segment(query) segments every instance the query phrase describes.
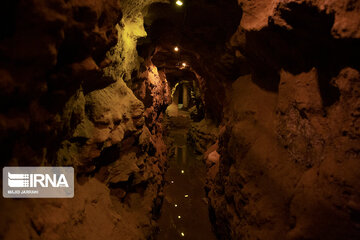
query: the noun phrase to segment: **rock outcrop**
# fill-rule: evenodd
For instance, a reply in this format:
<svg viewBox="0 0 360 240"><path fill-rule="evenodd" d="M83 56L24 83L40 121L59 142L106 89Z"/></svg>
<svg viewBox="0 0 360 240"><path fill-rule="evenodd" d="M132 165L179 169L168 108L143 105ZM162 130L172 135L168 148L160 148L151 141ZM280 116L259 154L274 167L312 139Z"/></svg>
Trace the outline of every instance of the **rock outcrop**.
<svg viewBox="0 0 360 240"><path fill-rule="evenodd" d="M238 52L237 56L247 60L251 74L241 76L231 84L231 90L226 92L229 105L224 109L223 129L219 137L219 150L220 158L217 173L209 170L209 195L214 224L221 239L327 239L341 239L354 240L360 237L359 219L360 181L358 170L360 166L359 157L359 62L355 56L360 53L359 36L359 1L293 1L238 1L243 10L243 16L238 30L229 42Z"/></svg>
<svg viewBox="0 0 360 240"><path fill-rule="evenodd" d="M166 147L162 139L162 115L171 100L165 76L152 65L145 70L140 67L145 61L138 57L136 47L138 39L147 35L143 26L143 14L151 1L70 1L53 0L49 1L21 1L7 2L4 10L10 17L2 22L6 29L0 39L1 108L0 119L2 165L45 166L74 166L76 175L74 199L19 200L1 199L1 206L0 239L119 239L146 239L152 235L156 226L154 219L161 204L164 167L166 159Z"/></svg>
<svg viewBox="0 0 360 240"><path fill-rule="evenodd" d="M360 95L360 2L352 0L207 0L187 1L182 8L175 8L169 1L141 0L85 0L20 0L5 2L1 9L0 58L0 137L2 165L47 166L74 166L76 173L75 199L17 200L1 199L0 239L100 239L99 232L108 239L146 239L153 234L162 199L162 184L166 158L166 145L162 138L165 109L171 102L171 87L185 79L193 85L198 113L189 134L199 152L204 152L208 171L206 186L214 228L220 239L275 240L282 239L295 240L310 239L339 240L356 240L360 238L360 159L359 155L360 137ZM189 118L179 118L179 126L189 125ZM180 47L178 52L173 52L174 46ZM208 127L210 120L217 126Z"/></svg>
<svg viewBox="0 0 360 240"><path fill-rule="evenodd" d="M202 153L206 152L207 149L217 141L218 137L218 129L215 124L208 120L208 121L204 119L202 121L198 122L194 122L192 123L188 133L188 141L192 142L194 144L194 148L198 153Z"/></svg>

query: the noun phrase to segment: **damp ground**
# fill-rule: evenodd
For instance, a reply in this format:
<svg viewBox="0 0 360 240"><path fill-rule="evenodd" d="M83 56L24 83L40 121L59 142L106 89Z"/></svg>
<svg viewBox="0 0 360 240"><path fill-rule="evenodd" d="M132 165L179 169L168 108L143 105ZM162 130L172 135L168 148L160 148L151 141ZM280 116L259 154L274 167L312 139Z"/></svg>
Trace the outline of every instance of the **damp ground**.
<svg viewBox="0 0 360 240"><path fill-rule="evenodd" d="M173 141L173 154L168 163L169 165L165 176L166 184L164 190L164 199L160 217L158 221L159 227L159 232L156 239L159 240L179 239L200 240L215 240L216 238L212 230L209 216L207 200L204 189L205 184L206 170L204 162L201 159L201 155L195 153L193 146L187 142L187 130L184 126L176 129L170 130L169 136Z"/></svg>

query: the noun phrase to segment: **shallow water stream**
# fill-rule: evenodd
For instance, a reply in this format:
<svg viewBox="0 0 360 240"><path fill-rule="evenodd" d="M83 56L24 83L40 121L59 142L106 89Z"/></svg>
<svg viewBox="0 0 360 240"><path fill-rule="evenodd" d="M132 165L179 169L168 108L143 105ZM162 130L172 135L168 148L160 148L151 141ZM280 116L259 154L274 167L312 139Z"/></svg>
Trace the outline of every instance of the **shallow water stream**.
<svg viewBox="0 0 360 240"><path fill-rule="evenodd" d="M157 237L158 240L181 239L198 240L202 239L210 240L217 239L212 231L209 218L207 201L205 197L204 184L206 171L204 163L199 159L199 155L196 155L191 145L186 142L186 131L172 131L172 136L175 140L175 154L169 161L169 166L165 178L167 183L164 190L164 200L160 218L158 222L159 223L160 231Z"/></svg>

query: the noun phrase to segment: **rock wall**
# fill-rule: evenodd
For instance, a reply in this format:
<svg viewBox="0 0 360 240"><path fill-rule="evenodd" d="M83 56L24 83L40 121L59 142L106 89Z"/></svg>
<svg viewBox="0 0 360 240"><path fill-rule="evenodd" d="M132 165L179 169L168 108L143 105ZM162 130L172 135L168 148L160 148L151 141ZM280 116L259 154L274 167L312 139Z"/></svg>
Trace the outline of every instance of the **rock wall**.
<svg viewBox="0 0 360 240"><path fill-rule="evenodd" d="M149 39L155 46L155 51L152 61L156 66L167 69L167 74L174 75L179 79L177 81L184 79L197 81L197 85L201 90L200 96L204 107L204 113L207 118L211 118L214 122L219 123L223 117L222 112L224 105L226 82L235 80L240 72L247 70L242 67L238 67L237 63L242 61L234 57L234 50L227 46L226 43L236 30L241 17L241 10L236 1L232 0L215 1L201 0L189 1L182 8L177 8L172 5L164 4L154 4L149 9L149 16L147 22L152 22L149 26ZM178 46L180 50L175 56L174 54L174 46ZM181 69L182 62L186 62L186 67ZM175 75L181 71L182 74Z"/></svg>
<svg viewBox="0 0 360 240"><path fill-rule="evenodd" d="M75 0L25 1L6 1L2 13L8 18L1 23L5 30L0 37L0 62L1 106L0 121L2 165L42 166L74 166L76 175L74 199L31 199L21 200L1 199L0 239L119 239L145 239L152 235L157 225L154 221L161 203L162 181L167 149L162 140L162 114L170 98L166 79L162 73L158 73L156 67L141 68L145 61L138 57L136 49L137 39L146 36L143 24L143 14L153 1L79 1ZM138 88L136 84L147 87Z"/></svg>
<svg viewBox="0 0 360 240"><path fill-rule="evenodd" d="M0 64L0 150L3 165L74 165L77 174L75 199L10 200L1 198L0 239L118 239L145 239L153 234L161 198L166 146L162 139L163 112L170 101L170 93L165 76L166 68L173 69L179 60L171 54L150 57L152 50L161 48L172 52L173 46L179 44L183 58L188 64L188 71L196 76L207 116L220 124L219 142L209 148L206 154L209 177L207 184L212 220L221 239L341 239L354 240L360 238L359 107L360 4L353 0L258 0L254 1L238 0L239 9L235 1L189 1L186 11L173 10L170 4L155 5L149 13L149 37L141 48L144 59L137 57L138 39L146 36L143 18L153 0L101 0L97 1L59 0L8 0L1 7ZM214 137L203 138L201 128L192 128L192 135L201 151L215 142ZM240 26L233 32L241 18Z"/></svg>
<svg viewBox="0 0 360 240"><path fill-rule="evenodd" d="M202 153L206 152L207 149L217 141L218 137L218 130L215 124L208 120L203 119L202 121L198 122L192 122L191 127L189 130L188 135L188 141L192 142L194 144L194 148L198 153Z"/></svg>
<svg viewBox="0 0 360 240"><path fill-rule="evenodd" d="M208 181L210 188L208 195L210 199L212 219L220 239L289 239L293 240L308 239L338 239L354 240L360 238L360 227L359 223L360 204L359 109L360 65L356 56L360 53L359 28L360 5L358 1L246 1L238 0L244 13L238 30L233 36L230 42L239 57L247 61L251 74L241 76L228 87L227 96L228 104L224 110L224 118L221 126L218 151L214 147L208 151L209 175Z"/></svg>

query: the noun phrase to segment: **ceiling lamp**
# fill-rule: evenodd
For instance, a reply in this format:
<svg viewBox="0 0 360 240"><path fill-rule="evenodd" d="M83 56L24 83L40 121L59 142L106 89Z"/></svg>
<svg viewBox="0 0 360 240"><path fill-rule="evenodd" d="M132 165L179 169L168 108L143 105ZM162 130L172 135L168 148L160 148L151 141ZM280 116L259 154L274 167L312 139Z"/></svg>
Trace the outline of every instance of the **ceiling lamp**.
<svg viewBox="0 0 360 240"><path fill-rule="evenodd" d="M181 6L183 5L183 2L181 0L177 0L176 3L176 5Z"/></svg>
<svg viewBox="0 0 360 240"><path fill-rule="evenodd" d="M183 67L186 67L187 65L184 61L182 64Z"/></svg>
<svg viewBox="0 0 360 240"><path fill-rule="evenodd" d="M179 50L179 49L176 45L174 48L175 53L176 52L180 51Z"/></svg>

